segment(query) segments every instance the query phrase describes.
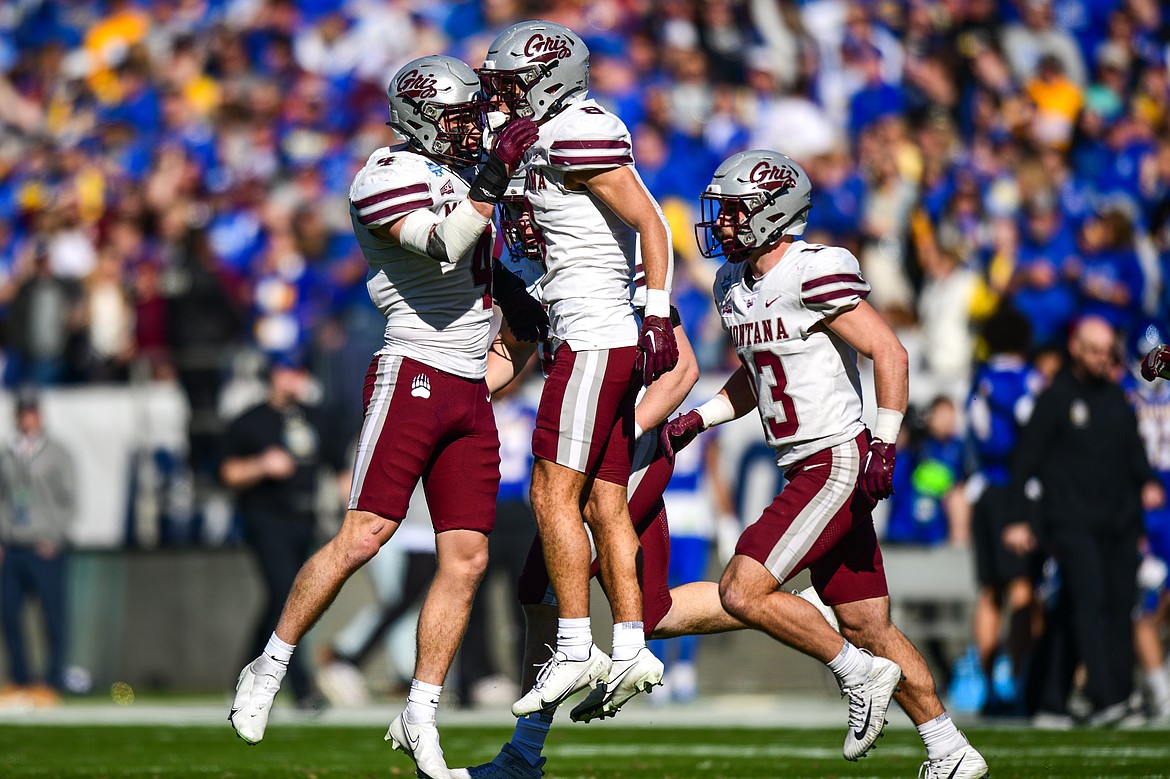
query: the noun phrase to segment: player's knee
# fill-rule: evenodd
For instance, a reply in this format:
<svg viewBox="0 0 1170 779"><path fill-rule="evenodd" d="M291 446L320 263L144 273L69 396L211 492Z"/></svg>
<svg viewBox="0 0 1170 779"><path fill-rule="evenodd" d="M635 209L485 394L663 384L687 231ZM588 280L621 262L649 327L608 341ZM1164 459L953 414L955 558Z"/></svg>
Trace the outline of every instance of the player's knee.
<svg viewBox="0 0 1170 779"><path fill-rule="evenodd" d="M364 565L377 554L382 544L372 534L360 537L351 539L343 550L346 569L351 572L355 571Z"/></svg>
<svg viewBox="0 0 1170 779"><path fill-rule="evenodd" d="M440 574L461 579L473 584L479 582L486 570L489 558L486 537L482 537L482 543L462 543L455 547L443 547L439 555L438 565Z"/></svg>
<svg viewBox="0 0 1170 779"><path fill-rule="evenodd" d="M332 543L337 545L343 566L350 574L374 557L392 533L390 527L391 523L383 518L368 512L349 511L340 532Z"/></svg>
<svg viewBox="0 0 1170 779"><path fill-rule="evenodd" d="M733 575L724 574L719 584L719 594L721 605L726 612L739 619L746 621L753 599L746 590L741 580Z"/></svg>

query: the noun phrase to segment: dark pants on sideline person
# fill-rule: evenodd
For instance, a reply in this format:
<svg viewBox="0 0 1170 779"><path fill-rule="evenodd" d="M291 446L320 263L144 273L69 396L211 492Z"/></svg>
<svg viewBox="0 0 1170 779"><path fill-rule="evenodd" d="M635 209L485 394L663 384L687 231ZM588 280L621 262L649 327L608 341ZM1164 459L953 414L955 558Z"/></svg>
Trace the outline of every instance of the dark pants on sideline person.
<svg viewBox="0 0 1170 779"><path fill-rule="evenodd" d="M14 685L25 686L31 682L27 661L24 629L23 608L28 598L35 595L39 601L47 636L47 663L45 683L60 690L63 685L66 648L66 614L65 601L67 558L63 552L48 559L42 557L31 547L5 547L0 562L0 618L3 628L10 680Z"/></svg>
<svg viewBox="0 0 1170 779"><path fill-rule="evenodd" d="M295 517L261 514L244 516L244 541L256 556L265 588L265 605L256 627L248 661L262 653L271 634L275 629L285 602L290 594L297 573L315 550L315 519L312 515ZM302 652L295 652L289 664L287 677L298 703L309 703L314 691Z"/></svg>
<svg viewBox="0 0 1170 779"><path fill-rule="evenodd" d="M1036 709L1064 715L1077 662L1084 662L1087 674L1086 694L1095 711L1126 701L1133 690L1135 660L1133 638L1133 609L1136 601L1137 531L1102 530L1057 534L1051 540L1052 550L1060 566L1061 587L1055 612L1048 621L1034 660Z"/></svg>

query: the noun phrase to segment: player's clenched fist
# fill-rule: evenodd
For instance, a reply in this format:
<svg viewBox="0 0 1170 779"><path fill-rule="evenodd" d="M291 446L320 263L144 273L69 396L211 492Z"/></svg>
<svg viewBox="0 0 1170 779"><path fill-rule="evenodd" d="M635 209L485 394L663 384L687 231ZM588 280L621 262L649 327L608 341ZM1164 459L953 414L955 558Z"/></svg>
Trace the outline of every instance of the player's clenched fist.
<svg viewBox="0 0 1170 779"><path fill-rule="evenodd" d="M890 496L893 492L893 486L892 482L896 455L896 444L883 442L875 439L870 444L869 450L863 462L859 482L860 489L865 496L875 503L880 500Z"/></svg>
<svg viewBox="0 0 1170 779"><path fill-rule="evenodd" d="M510 120L498 134L491 155L498 157L505 165L510 172L514 172L524 154L537 139L539 132L537 125L530 118L519 118Z"/></svg>
<svg viewBox="0 0 1170 779"><path fill-rule="evenodd" d="M1170 346L1163 344L1150 351L1144 358L1141 365L1141 375L1147 381L1152 382L1157 378L1170 379Z"/></svg>
<svg viewBox="0 0 1170 779"><path fill-rule="evenodd" d="M673 462L675 454L689 444L704 428L703 418L697 410L692 410L665 424L660 434L661 447L667 460Z"/></svg>
<svg viewBox="0 0 1170 779"><path fill-rule="evenodd" d="M496 138L491 153L470 188L469 198L481 203L496 204L503 195L513 174L516 170L525 153L537 139L539 129L529 118L512 119L500 132Z"/></svg>
<svg viewBox="0 0 1170 779"><path fill-rule="evenodd" d="M669 318L657 316L646 316L643 320L639 338L639 361L643 374L643 384L648 385L675 366L678 360L678 348Z"/></svg>

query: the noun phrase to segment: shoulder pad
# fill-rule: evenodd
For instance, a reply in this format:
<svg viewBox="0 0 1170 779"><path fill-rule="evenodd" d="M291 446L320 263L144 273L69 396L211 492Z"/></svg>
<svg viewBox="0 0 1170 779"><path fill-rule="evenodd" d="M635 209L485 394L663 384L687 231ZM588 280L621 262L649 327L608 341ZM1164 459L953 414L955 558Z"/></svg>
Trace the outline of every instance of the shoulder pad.
<svg viewBox="0 0 1170 779"><path fill-rule="evenodd" d="M633 164L632 145L629 131L620 118L590 100L572 105L555 118L555 123L550 129L549 154L549 165L554 168L569 170L606 168Z"/></svg>
<svg viewBox="0 0 1170 779"><path fill-rule="evenodd" d="M800 257L801 301L806 308L831 314L846 310L855 306L869 294L870 286L862 276L858 261L851 252L843 248L818 245L807 245L802 249Z"/></svg>
<svg viewBox="0 0 1170 779"><path fill-rule="evenodd" d="M441 166L417 154L385 148L373 154L351 184L349 199L360 223L369 228L392 221L412 211L433 206L435 202L431 183L442 176L443 170Z"/></svg>

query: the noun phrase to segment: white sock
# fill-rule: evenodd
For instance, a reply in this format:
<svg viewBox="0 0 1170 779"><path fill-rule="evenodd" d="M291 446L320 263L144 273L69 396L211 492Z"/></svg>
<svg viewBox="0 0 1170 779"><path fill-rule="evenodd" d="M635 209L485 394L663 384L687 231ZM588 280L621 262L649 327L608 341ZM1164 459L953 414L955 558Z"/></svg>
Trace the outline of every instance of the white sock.
<svg viewBox="0 0 1170 779"><path fill-rule="evenodd" d="M413 724L434 723L436 719L438 702L442 691L442 686L422 682L416 679L412 679L405 711L405 718Z"/></svg>
<svg viewBox="0 0 1170 779"><path fill-rule="evenodd" d="M568 619L558 618L557 650L566 655L571 661L582 661L588 659L590 648L593 642L589 617Z"/></svg>
<svg viewBox="0 0 1170 779"><path fill-rule="evenodd" d="M1163 667L1159 667L1153 670L1146 671L1146 682L1151 697L1157 710L1161 713L1165 709L1170 709L1170 676Z"/></svg>
<svg viewBox="0 0 1170 779"><path fill-rule="evenodd" d="M278 638L274 632L270 637L262 654L252 664L253 671L258 674L282 677L287 670L288 664L297 645L291 645Z"/></svg>
<svg viewBox="0 0 1170 779"><path fill-rule="evenodd" d="M937 760L969 744L969 742L957 728L947 713L943 714L916 727L926 747L928 760Z"/></svg>
<svg viewBox="0 0 1170 779"><path fill-rule="evenodd" d="M873 656L867 652L863 652L846 640L838 656L827 664L829 668L834 674L842 688L849 688L862 683L867 679L873 665Z"/></svg>
<svg viewBox="0 0 1170 779"><path fill-rule="evenodd" d="M613 629L612 659L616 661L632 660L640 650L646 646L643 621L615 623Z"/></svg>

